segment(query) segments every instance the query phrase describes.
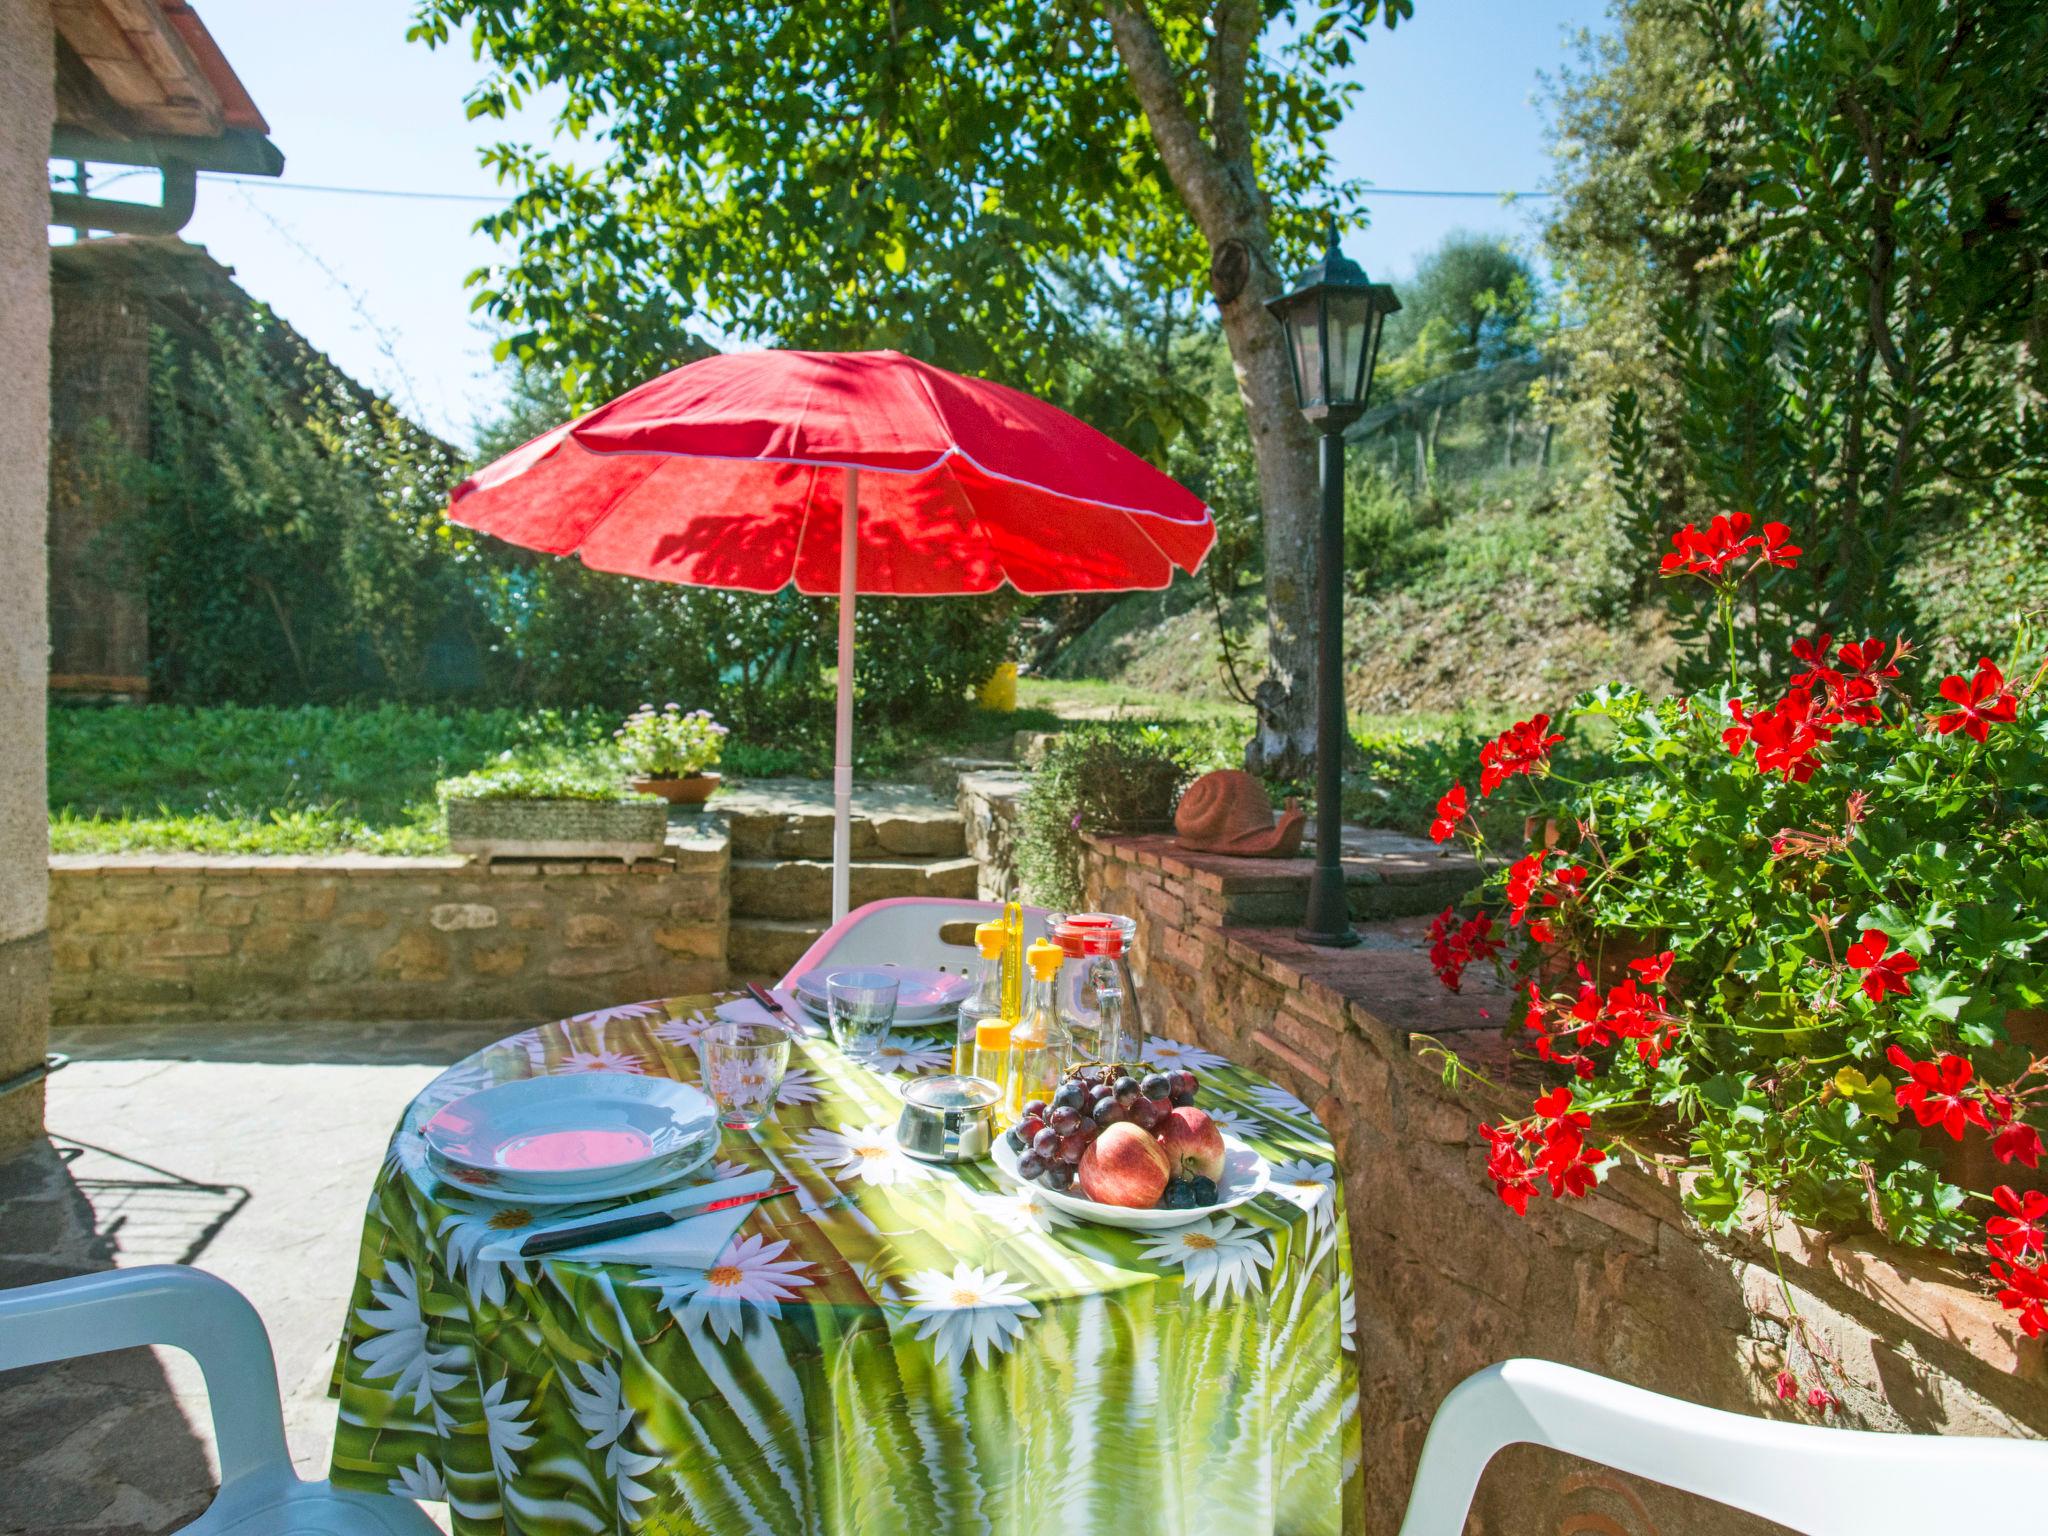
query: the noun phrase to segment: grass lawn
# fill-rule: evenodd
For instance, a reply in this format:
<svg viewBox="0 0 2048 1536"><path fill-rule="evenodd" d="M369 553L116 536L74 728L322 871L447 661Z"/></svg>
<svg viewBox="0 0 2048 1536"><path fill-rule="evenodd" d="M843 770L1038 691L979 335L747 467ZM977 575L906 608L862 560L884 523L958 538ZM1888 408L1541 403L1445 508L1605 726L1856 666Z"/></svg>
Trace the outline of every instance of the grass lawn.
<svg viewBox="0 0 2048 1536"><path fill-rule="evenodd" d="M53 851L78 853L147 850L287 854L357 851L414 855L446 851L435 786L442 778L484 767L507 751L536 762L578 757L604 748L617 721L610 711L472 710L383 705L374 707L52 708L49 789ZM1082 723L1159 727L1184 749L1196 769L1238 765L1252 716L1241 706L1094 680L1023 680L1015 714L971 713L948 730L913 733L874 728L857 735L861 774L884 778L930 756L991 754L1017 730L1046 731ZM1345 803L1354 819L1418 830L1426 825L1437 793L1474 760L1478 743L1498 725L1457 716L1360 717L1351 726L1366 756ZM721 766L730 777L830 776L829 738L763 744L735 736Z"/></svg>

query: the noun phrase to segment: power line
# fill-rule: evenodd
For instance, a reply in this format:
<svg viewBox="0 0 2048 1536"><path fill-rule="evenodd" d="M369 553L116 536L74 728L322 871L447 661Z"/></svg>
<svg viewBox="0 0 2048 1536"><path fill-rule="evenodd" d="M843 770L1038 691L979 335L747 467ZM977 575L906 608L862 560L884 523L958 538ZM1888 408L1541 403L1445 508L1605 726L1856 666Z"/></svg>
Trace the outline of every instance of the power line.
<svg viewBox="0 0 2048 1536"><path fill-rule="evenodd" d="M203 179L259 189L335 195L480 204L502 206L510 196L423 190L363 187L302 183L210 172L202 174ZM1374 197L1507 200L1552 199L1556 193L1538 190L1516 191L1490 191L1475 189L1369 188L1365 189L1367 203Z"/></svg>

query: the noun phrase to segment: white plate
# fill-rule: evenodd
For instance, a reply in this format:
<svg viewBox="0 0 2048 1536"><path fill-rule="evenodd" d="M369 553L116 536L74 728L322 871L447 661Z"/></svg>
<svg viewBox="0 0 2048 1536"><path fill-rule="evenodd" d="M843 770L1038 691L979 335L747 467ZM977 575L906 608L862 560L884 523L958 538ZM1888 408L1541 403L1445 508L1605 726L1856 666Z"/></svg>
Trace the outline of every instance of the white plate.
<svg viewBox="0 0 2048 1536"><path fill-rule="evenodd" d="M452 1101L420 1126L420 1133L440 1165L469 1174L463 1182L516 1188L521 1192L578 1189L672 1166L678 1158L716 1141L716 1105L702 1090L664 1078L625 1073L592 1072L512 1080Z"/></svg>
<svg viewBox="0 0 2048 1536"><path fill-rule="evenodd" d="M512 1186L501 1181L475 1182L488 1176L466 1169L457 1169L444 1164L429 1151L428 1166L444 1187L458 1189L483 1199L527 1206L563 1206L615 1200L683 1181L710 1160L718 1148L717 1138L713 1135L699 1147L676 1160L640 1168L599 1181L567 1188L538 1190Z"/></svg>
<svg viewBox="0 0 2048 1536"><path fill-rule="evenodd" d="M845 965L820 968L806 972L795 979L794 988L802 999L823 1009L827 1002L827 977L845 970L876 970L894 974L898 981L897 1015L900 1019L914 1017L935 1019L953 1012L971 993L973 984L967 976L936 970L883 964L870 966Z"/></svg>
<svg viewBox="0 0 2048 1536"><path fill-rule="evenodd" d="M1096 1224L1143 1231L1168 1230L1232 1209L1268 1190L1272 1166L1260 1153L1235 1137L1224 1135L1225 1165L1219 1184L1219 1200L1209 1205L1176 1210L1127 1208L1105 1205L1081 1196L1074 1185L1066 1193L1022 1178L1017 1171L1019 1155L1009 1146L1007 1128L996 1137L992 1160L999 1174L1011 1184L1032 1189L1055 1209Z"/></svg>

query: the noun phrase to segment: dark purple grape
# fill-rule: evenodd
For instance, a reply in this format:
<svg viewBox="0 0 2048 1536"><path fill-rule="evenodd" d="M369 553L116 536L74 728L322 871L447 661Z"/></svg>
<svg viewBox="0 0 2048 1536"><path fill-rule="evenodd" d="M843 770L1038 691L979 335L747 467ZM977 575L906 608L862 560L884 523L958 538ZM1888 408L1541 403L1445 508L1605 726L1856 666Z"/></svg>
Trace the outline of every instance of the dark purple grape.
<svg viewBox="0 0 2048 1536"><path fill-rule="evenodd" d="M1005 1133L1006 1141L1013 1151L1022 1153L1030 1143L1022 1136L1019 1127L1013 1127Z"/></svg>
<svg viewBox="0 0 2048 1536"><path fill-rule="evenodd" d="M1175 1090L1170 1097L1169 1104L1174 1107L1186 1107L1192 1105L1194 1100L1194 1094L1180 1090Z"/></svg>
<svg viewBox="0 0 2048 1536"><path fill-rule="evenodd" d="M1054 1097L1053 1104L1055 1112L1062 1107L1078 1112L1085 1102L1085 1089L1078 1081L1070 1080L1061 1085Z"/></svg>
<svg viewBox="0 0 2048 1536"><path fill-rule="evenodd" d="M1115 1096L1121 1104L1128 1106L1140 1096L1141 1090L1139 1082L1128 1074L1118 1078L1114 1085Z"/></svg>
<svg viewBox="0 0 2048 1536"><path fill-rule="evenodd" d="M1199 1206L1207 1206L1215 1203L1218 1197L1218 1190L1215 1181L1205 1176L1198 1175L1191 1181L1195 1196L1195 1204Z"/></svg>
<svg viewBox="0 0 2048 1536"><path fill-rule="evenodd" d="M1105 1129L1128 1118L1128 1110L1113 1098L1098 1109L1094 1117L1094 1122L1099 1129Z"/></svg>
<svg viewBox="0 0 2048 1536"><path fill-rule="evenodd" d="M1017 1128L1019 1132L1027 1141L1035 1137L1044 1126L1043 1116L1027 1115L1019 1121Z"/></svg>
<svg viewBox="0 0 2048 1536"><path fill-rule="evenodd" d="M1064 1191L1073 1184L1077 1171L1074 1166L1064 1163L1055 1163L1046 1168L1044 1182L1055 1190Z"/></svg>
<svg viewBox="0 0 2048 1536"><path fill-rule="evenodd" d="M1036 1180L1046 1172L1048 1164L1034 1150L1021 1156L1018 1162L1018 1175L1027 1180Z"/></svg>
<svg viewBox="0 0 2048 1536"><path fill-rule="evenodd" d="M1047 1121L1047 1128L1058 1133L1062 1136L1067 1135L1077 1128L1081 1118L1078 1108L1061 1104L1051 1111Z"/></svg>
<svg viewBox="0 0 2048 1536"><path fill-rule="evenodd" d="M1059 1142L1059 1156L1062 1161L1077 1165L1082 1155L1086 1152L1089 1142L1093 1139L1092 1122L1083 1122L1087 1129L1078 1129Z"/></svg>
<svg viewBox="0 0 2048 1536"><path fill-rule="evenodd" d="M1049 1106L1041 1099L1033 1099L1026 1102L1022 1108L1022 1116L1026 1119L1036 1118L1043 1120Z"/></svg>
<svg viewBox="0 0 2048 1536"><path fill-rule="evenodd" d="M1168 1073L1170 1090L1173 1094L1193 1094L1196 1087L1196 1081L1193 1073L1183 1069Z"/></svg>
<svg viewBox="0 0 2048 1536"><path fill-rule="evenodd" d="M1055 1156L1062 1140L1061 1132L1047 1125L1035 1134L1031 1143L1031 1148L1041 1159L1050 1160Z"/></svg>
<svg viewBox="0 0 2048 1536"><path fill-rule="evenodd" d="M1185 1179L1175 1179L1169 1182L1159 1203L1161 1208L1172 1210L1189 1209L1202 1202L1197 1200L1195 1187L1192 1181Z"/></svg>
<svg viewBox="0 0 2048 1536"><path fill-rule="evenodd" d="M1167 1100L1171 1092L1171 1081L1164 1073L1152 1073L1145 1078L1140 1086L1144 1098L1155 1100Z"/></svg>
<svg viewBox="0 0 2048 1536"><path fill-rule="evenodd" d="M1140 1098L1128 1111L1131 1120L1147 1131L1156 1130L1168 1111L1168 1105L1162 1101L1149 1098Z"/></svg>

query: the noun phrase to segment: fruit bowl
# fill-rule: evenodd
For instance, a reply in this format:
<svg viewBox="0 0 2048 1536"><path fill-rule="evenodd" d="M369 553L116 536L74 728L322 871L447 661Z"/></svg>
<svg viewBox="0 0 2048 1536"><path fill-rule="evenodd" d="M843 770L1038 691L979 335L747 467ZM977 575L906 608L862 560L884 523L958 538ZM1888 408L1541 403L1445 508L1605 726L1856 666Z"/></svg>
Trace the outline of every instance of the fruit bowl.
<svg viewBox="0 0 2048 1536"><path fill-rule="evenodd" d="M1174 1209L1112 1206L1089 1199L1074 1190L1059 1191L1023 1178L1018 1171L1019 1154L1002 1135L997 1138L993 1153L994 1168L1007 1183L1031 1189L1052 1208L1091 1223L1141 1231L1159 1231L1180 1227L1241 1205L1267 1190L1272 1166L1260 1153L1235 1137L1223 1135L1225 1154L1223 1174L1218 1180L1218 1200L1209 1204Z"/></svg>

